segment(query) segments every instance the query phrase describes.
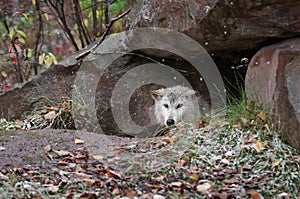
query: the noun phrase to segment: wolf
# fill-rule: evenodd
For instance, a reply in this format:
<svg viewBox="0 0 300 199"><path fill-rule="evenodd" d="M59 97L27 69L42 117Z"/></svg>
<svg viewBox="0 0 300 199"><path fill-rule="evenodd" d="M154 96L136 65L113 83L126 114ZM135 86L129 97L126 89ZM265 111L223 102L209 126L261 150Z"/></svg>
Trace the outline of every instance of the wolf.
<svg viewBox="0 0 300 199"><path fill-rule="evenodd" d="M150 93L155 102L154 107L154 113L158 124L162 126L171 126L176 124L182 121L192 121L201 117L208 113L209 107L208 103L199 95L199 93L185 86L177 85L177 86L159 89L157 90L151 90Z"/></svg>

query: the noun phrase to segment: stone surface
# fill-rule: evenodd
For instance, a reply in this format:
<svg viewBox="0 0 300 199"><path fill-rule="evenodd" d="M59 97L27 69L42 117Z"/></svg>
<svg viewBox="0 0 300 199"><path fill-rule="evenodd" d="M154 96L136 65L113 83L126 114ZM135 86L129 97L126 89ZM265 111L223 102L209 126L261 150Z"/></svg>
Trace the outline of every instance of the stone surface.
<svg viewBox="0 0 300 199"><path fill-rule="evenodd" d="M271 111L273 122L280 132L282 139L300 151L300 38L298 39L293 39L262 48L251 60L247 73L245 83L247 96L251 99L257 99L263 102Z"/></svg>
<svg viewBox="0 0 300 199"><path fill-rule="evenodd" d="M101 63L97 54L93 55L91 54L86 60L81 63L75 60L76 55L70 56L58 65L53 66L30 81L1 95L0 96L0 112L1 118L14 119L24 119L24 116L42 107L53 105L61 102L63 97L73 99L76 106L80 108L81 112L75 112L76 125L77 129L100 133L123 136L129 136L119 129L120 124L117 123L116 118L112 111L112 94L120 78L129 71L137 66L144 64L151 63L148 58L143 59L139 56L131 55L118 57L107 69L103 70L99 67ZM135 92L130 96L128 109L130 116L134 123L141 126L153 125L149 109L154 103L149 91L161 88L161 86L153 84L145 84L144 86L137 88ZM169 65L182 74L191 83L193 87L203 94L206 101L209 101L208 92L204 82L199 81L199 74L182 67L190 63L173 60L164 60L164 64ZM143 75L147 76L147 70L142 74L132 74L131 80L139 76ZM79 95L75 98L73 92L75 87L80 91ZM86 73L82 73L82 67L87 68ZM127 99L122 99L117 103L121 103ZM152 133L147 130L142 134ZM119 117L124 114L120 111ZM91 102L95 98L94 104ZM152 60L157 59L153 56ZM99 77L99 81L95 80ZM95 111L95 115L91 114ZM122 124L126 124L125 120ZM156 129L151 128L151 131Z"/></svg>
<svg viewBox="0 0 300 199"><path fill-rule="evenodd" d="M166 0L130 0L132 8L131 14L132 20L132 27L159 27L168 28L182 32L186 34L204 46L209 52L213 52L216 55L229 54L234 52L261 47L267 43L273 43L275 39L289 38L299 35L300 29L300 1L296 0L281 1L273 0L260 1L254 0L241 1L235 0L228 1L226 0L176 0L172 1Z"/></svg>
<svg viewBox="0 0 300 199"><path fill-rule="evenodd" d="M0 96L0 117L10 119L21 119L25 115L29 113L46 105L49 105L53 102L61 102L63 97L70 97L71 93L72 87L76 73L79 67L78 65L65 66L61 65L55 65L31 80L20 86L5 93Z"/></svg>
<svg viewBox="0 0 300 199"><path fill-rule="evenodd" d="M79 92L78 97L73 98L84 106L84 117L78 116L79 123L78 128L86 128L90 131L104 132L106 134L132 136L142 136L134 132L140 127L145 127L142 133L143 136L147 135L151 135L156 128L154 124L152 113L150 111L154 101L150 95L150 90L155 90L163 86L152 83L146 83L140 82L143 86L135 88L134 84L144 78L146 82L155 79L151 74L147 68L154 65L147 65L157 58L153 57L142 58L136 51L136 55L128 55L120 57L113 62L110 66L103 71L92 66L101 65L101 61L96 59L87 60L81 67L91 68L86 74L82 75L81 79L76 86ZM171 66L178 72L182 74L191 84L195 88L201 93L206 101L210 101L207 88L204 82L199 81L200 77L199 74L192 70L187 70L182 67L190 64L183 61L165 59L164 64ZM138 66L146 66L144 71L132 72ZM122 125L129 126L133 126L132 131L122 129ZM125 108L128 102L128 108L122 109L113 109L113 107L120 105ZM125 75L128 79L122 85L120 82ZM89 104L94 96L96 105ZM113 93L117 96L121 96L121 98L114 98ZM135 89L131 95L127 94L133 89ZM88 91L95 89L95 94ZM136 124L133 125L129 124L132 120ZM103 73L100 76L94 75L99 73ZM173 78L172 73L169 72L170 77ZM80 99L82 95L86 99ZM175 84L178 80L173 80ZM92 110L97 110L94 114ZM133 84L129 82L133 80ZM160 58L155 61L160 61ZM125 115L129 113L128 117ZM123 132L129 132L127 134Z"/></svg>

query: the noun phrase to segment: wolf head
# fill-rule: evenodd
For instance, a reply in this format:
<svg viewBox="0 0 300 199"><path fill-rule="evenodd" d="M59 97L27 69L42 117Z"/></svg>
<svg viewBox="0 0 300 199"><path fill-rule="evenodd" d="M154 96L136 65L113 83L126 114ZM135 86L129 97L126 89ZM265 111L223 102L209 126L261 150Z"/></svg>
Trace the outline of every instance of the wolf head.
<svg viewBox="0 0 300 199"><path fill-rule="evenodd" d="M176 87L164 88L160 89L151 91L151 95L155 102L155 113L157 121L160 125L170 126L175 124L183 120L189 120L194 119L199 116L199 108L196 94L198 93L193 90L183 86L174 86Z"/></svg>

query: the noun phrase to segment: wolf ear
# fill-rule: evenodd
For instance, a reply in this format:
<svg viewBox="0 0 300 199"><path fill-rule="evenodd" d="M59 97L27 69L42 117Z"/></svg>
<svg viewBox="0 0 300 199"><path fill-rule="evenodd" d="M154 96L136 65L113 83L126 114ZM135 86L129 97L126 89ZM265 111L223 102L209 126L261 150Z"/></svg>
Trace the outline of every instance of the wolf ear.
<svg viewBox="0 0 300 199"><path fill-rule="evenodd" d="M198 91L190 90L188 90L182 95L190 99L197 99L200 95Z"/></svg>
<svg viewBox="0 0 300 199"><path fill-rule="evenodd" d="M193 95L199 96L199 92L198 91L190 90L192 89L188 90L184 93L184 96L191 97L195 96Z"/></svg>
<svg viewBox="0 0 300 199"><path fill-rule="evenodd" d="M153 99L156 100L160 100L164 94L164 90L160 89L158 90L151 90L150 93Z"/></svg>

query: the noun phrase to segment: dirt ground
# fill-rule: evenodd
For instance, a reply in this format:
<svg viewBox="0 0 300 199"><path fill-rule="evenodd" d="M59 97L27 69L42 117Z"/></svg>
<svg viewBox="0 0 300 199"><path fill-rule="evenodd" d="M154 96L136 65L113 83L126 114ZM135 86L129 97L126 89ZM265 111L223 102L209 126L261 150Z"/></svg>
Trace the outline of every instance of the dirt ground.
<svg viewBox="0 0 300 199"><path fill-rule="evenodd" d="M95 156L104 160L108 160L116 156L116 148L124 146L128 146L140 139L135 138L119 137L93 133L76 131L56 130L52 129L50 130L20 131L0 131L0 168L13 168L22 167L25 165L40 165L50 163L49 158L45 149L46 146L50 145L53 150L62 151L67 151L71 153L77 150L88 150L91 156ZM84 141L84 144L79 145L74 143L76 138Z"/></svg>

